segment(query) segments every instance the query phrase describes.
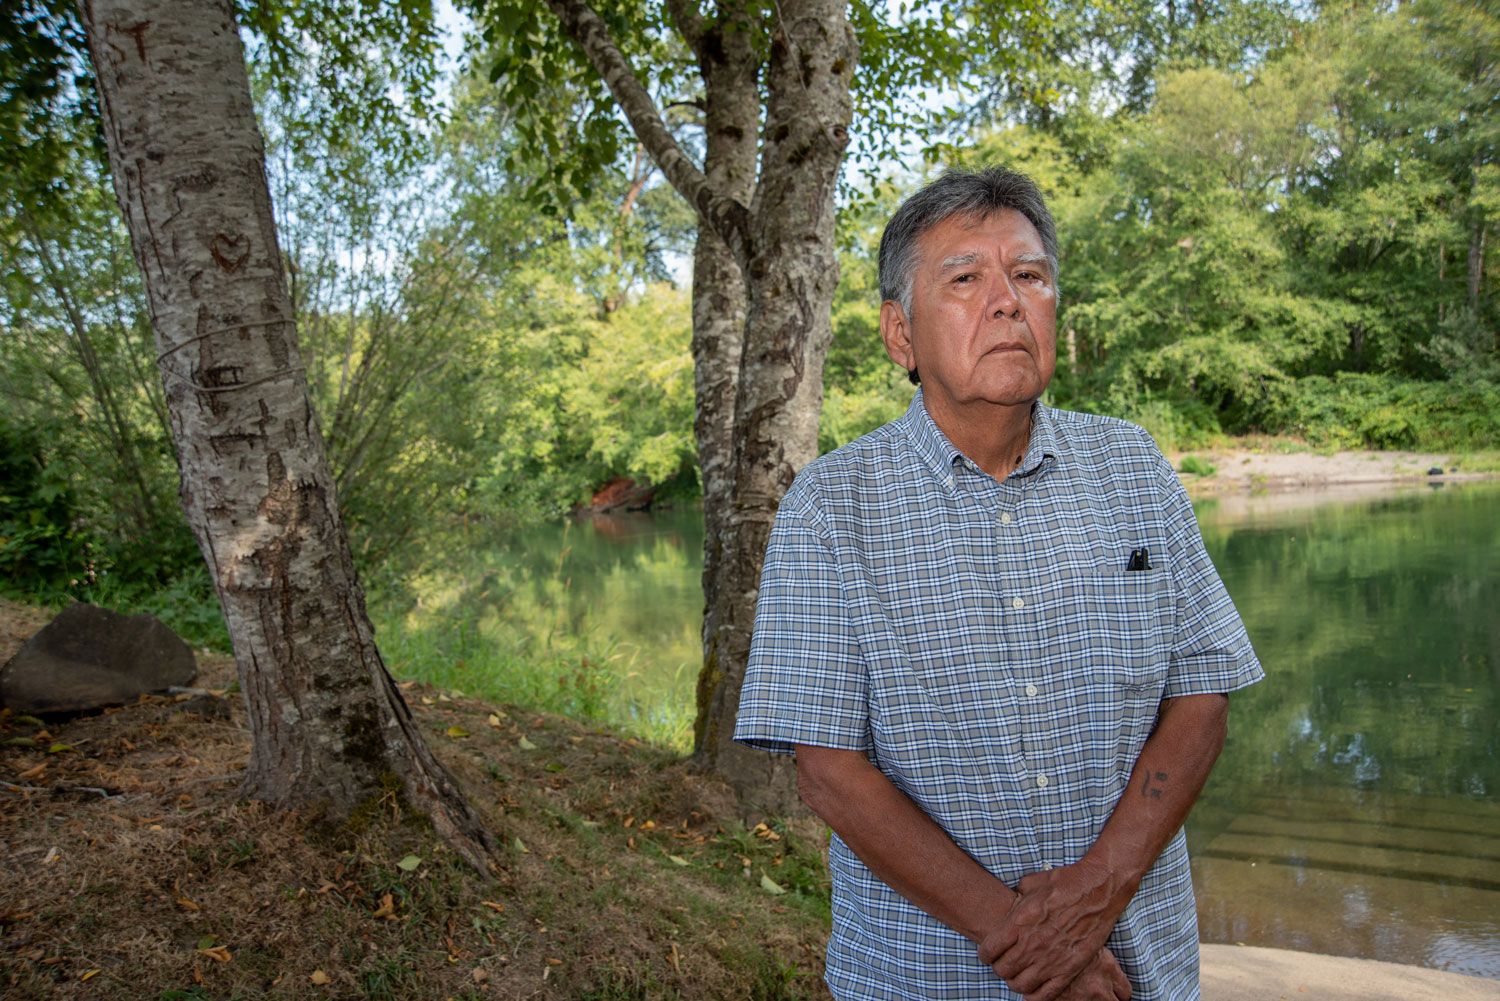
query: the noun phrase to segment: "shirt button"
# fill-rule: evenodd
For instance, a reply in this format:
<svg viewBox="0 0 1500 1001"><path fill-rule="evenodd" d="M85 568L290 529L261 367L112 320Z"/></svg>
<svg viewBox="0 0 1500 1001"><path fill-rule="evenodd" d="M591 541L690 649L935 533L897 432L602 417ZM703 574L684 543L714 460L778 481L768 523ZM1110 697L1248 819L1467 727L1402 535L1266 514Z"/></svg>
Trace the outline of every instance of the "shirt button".
<svg viewBox="0 0 1500 1001"><path fill-rule="evenodd" d="M1037 687L1033 684L1027 684L1025 688L1025 694L1030 697L1036 696L1038 691Z"/></svg>
<svg viewBox="0 0 1500 1001"><path fill-rule="evenodd" d="M1048 783L1047 778L1043 775L1037 776L1036 783L1038 787L1045 787Z"/></svg>
<svg viewBox="0 0 1500 1001"><path fill-rule="evenodd" d="M1051 863L1044 863L1041 868L1045 871L1050 871L1053 867Z"/></svg>
<svg viewBox="0 0 1500 1001"><path fill-rule="evenodd" d="M1006 512L1001 514L1000 520L1003 525L1010 525L1013 520L1012 515L1008 512Z"/></svg>
<svg viewBox="0 0 1500 1001"><path fill-rule="evenodd" d="M1020 609L1025 605L1024 599L1020 597L1013 598L1012 605L1014 609Z"/></svg>

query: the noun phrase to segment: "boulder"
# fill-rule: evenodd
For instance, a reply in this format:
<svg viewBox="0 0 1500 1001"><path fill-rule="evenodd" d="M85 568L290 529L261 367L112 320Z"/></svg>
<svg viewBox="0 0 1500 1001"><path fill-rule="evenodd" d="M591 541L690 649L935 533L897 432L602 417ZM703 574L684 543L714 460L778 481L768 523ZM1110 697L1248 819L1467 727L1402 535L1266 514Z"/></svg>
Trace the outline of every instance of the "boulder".
<svg viewBox="0 0 1500 1001"><path fill-rule="evenodd" d="M19 713L48 713L80 711L135 701L142 694L190 684L196 677L196 660L189 646L156 617L148 613L129 616L80 602L67 608L33 636L0 670L0 705Z"/></svg>

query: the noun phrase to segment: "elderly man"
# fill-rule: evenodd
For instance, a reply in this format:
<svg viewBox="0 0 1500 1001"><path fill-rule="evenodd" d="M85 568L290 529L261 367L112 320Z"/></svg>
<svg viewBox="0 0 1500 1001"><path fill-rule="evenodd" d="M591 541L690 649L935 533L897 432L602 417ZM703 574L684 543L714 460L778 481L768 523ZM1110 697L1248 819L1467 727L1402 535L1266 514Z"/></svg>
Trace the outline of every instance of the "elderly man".
<svg viewBox="0 0 1500 1001"><path fill-rule="evenodd" d="M801 793L832 829L833 927L826 968L830 989L840 999L1124 999L1180 1001L1198 996L1198 933L1182 824L1225 740L1228 693L1263 677L1240 620L1205 551L1189 501L1171 467L1144 431L1123 421L1053 409L1038 402L1054 372L1058 275L1055 226L1034 183L997 167L976 173L950 172L909 199L887 225L880 248L881 329L886 351L921 386L905 416L806 466L782 501L769 544L735 738L754 747L796 754Z"/></svg>

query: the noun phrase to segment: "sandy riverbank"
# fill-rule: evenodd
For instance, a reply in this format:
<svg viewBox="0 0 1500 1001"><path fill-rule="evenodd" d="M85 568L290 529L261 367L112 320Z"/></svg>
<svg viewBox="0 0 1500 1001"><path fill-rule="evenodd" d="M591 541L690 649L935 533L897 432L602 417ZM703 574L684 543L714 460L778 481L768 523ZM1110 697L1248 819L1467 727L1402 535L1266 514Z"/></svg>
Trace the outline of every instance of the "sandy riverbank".
<svg viewBox="0 0 1500 1001"><path fill-rule="evenodd" d="M1287 508L1358 499L1389 492L1426 486L1500 478L1496 472L1471 472L1474 462L1454 453L1399 451L1343 451L1332 453L1296 451L1232 444L1226 447L1167 453L1173 467L1181 470L1184 458L1195 459L1214 468L1211 474L1179 473L1194 498L1215 497L1223 505L1251 508Z"/></svg>

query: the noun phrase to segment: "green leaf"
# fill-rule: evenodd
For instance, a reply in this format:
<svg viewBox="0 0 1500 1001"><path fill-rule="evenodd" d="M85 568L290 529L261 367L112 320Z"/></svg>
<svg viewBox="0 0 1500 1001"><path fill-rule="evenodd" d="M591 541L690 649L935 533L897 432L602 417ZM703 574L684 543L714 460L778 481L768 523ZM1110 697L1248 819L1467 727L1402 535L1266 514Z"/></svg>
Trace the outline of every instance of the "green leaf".
<svg viewBox="0 0 1500 1001"><path fill-rule="evenodd" d="M769 877L763 873L760 880L760 885L762 889L771 894L778 895L784 894L786 890Z"/></svg>
<svg viewBox="0 0 1500 1001"><path fill-rule="evenodd" d="M688 866L689 862L683 857L676 855L668 855L667 858L678 866ZM783 892L779 889L778 887L778 892Z"/></svg>
<svg viewBox="0 0 1500 1001"><path fill-rule="evenodd" d="M421 858L410 853L397 863L397 867L402 870L409 872L415 870L422 862Z"/></svg>
<svg viewBox="0 0 1500 1001"><path fill-rule="evenodd" d="M517 746L524 751L532 751L537 749L537 745L530 741L525 735L520 735Z"/></svg>

